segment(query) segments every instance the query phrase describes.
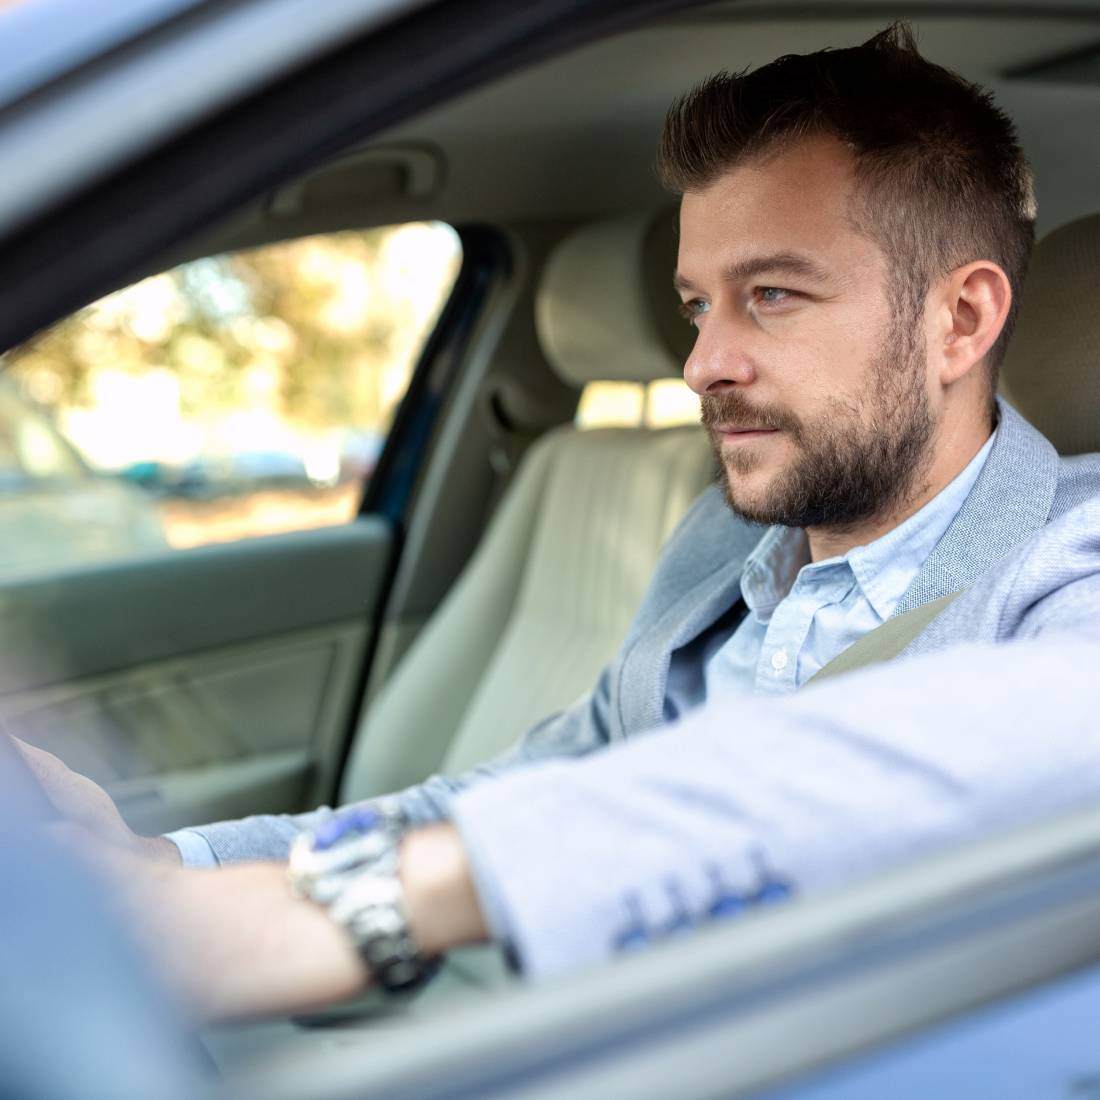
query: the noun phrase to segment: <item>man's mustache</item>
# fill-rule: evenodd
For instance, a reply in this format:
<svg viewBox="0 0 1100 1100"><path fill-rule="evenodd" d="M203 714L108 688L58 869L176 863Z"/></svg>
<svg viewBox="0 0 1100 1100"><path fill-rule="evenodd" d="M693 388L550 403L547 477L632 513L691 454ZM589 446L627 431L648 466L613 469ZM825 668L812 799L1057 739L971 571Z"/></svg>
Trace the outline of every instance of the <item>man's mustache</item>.
<svg viewBox="0 0 1100 1100"><path fill-rule="evenodd" d="M801 430L801 424L797 417L778 406L770 405L757 405L750 402L736 389L714 395L702 395L701 400L701 422L704 427L713 428L720 426L739 428L756 428L787 431L797 436Z"/></svg>

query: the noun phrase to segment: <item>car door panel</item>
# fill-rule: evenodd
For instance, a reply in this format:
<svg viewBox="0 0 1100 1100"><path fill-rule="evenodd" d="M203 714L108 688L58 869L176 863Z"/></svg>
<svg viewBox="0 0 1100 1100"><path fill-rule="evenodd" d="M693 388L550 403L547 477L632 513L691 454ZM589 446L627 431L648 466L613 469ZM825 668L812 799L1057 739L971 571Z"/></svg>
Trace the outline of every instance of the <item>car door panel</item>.
<svg viewBox="0 0 1100 1100"><path fill-rule="evenodd" d="M374 611L390 567L392 540L389 523L377 517L365 517L347 526L173 553L9 585L0 590L0 710L5 728L60 756L71 766L105 785L133 826L143 833L236 814L298 810L325 795L355 703Z"/></svg>

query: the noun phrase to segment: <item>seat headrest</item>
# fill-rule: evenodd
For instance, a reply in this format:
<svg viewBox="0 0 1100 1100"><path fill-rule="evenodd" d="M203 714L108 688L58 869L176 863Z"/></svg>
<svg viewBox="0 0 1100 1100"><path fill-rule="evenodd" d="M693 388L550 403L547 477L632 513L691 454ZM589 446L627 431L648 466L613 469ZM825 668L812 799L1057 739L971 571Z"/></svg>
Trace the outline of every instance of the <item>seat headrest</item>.
<svg viewBox="0 0 1100 1100"><path fill-rule="evenodd" d="M672 286L677 250L674 213L665 211L589 224L573 232L560 244L547 262L536 301L536 324L543 352L560 377L571 385L580 386L592 381L646 381L680 374L693 342L692 328L677 313L678 300Z"/></svg>
<svg viewBox="0 0 1100 1100"><path fill-rule="evenodd" d="M1025 284L1017 330L1002 368L1002 387L1011 403L1065 455L1100 451L1100 320L1096 291L1100 288L1100 215L1093 215L1061 227L1044 238L1036 248Z"/></svg>

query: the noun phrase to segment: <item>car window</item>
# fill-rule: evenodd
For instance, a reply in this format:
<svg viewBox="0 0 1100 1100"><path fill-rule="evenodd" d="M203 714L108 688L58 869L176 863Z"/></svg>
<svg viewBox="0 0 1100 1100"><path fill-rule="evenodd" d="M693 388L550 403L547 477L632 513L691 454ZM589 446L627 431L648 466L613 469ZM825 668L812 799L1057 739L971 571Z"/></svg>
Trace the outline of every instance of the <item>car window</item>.
<svg viewBox="0 0 1100 1100"><path fill-rule="evenodd" d="M587 384L582 392L575 419L576 425L581 428L626 427L668 427L686 424L698 424L700 417L699 397L680 379L668 378L645 383L635 382L592 382Z"/></svg>
<svg viewBox="0 0 1100 1100"><path fill-rule="evenodd" d="M15 388L0 382L0 492L34 488L35 483L86 478L88 474L73 448L68 444L46 416L22 398Z"/></svg>
<svg viewBox="0 0 1100 1100"><path fill-rule="evenodd" d="M3 356L6 390L0 392L0 468L16 471L0 501L0 523L14 540L31 540L43 524L4 524L3 509L27 511L30 493L48 473L86 473L82 484L54 484L54 501L35 500L59 524L75 493L110 495L126 529L103 554L123 553L154 545L181 548L348 522L354 517L417 358L458 273L461 249L456 232L441 223L412 224L304 238L194 261L145 280L97 301Z"/></svg>

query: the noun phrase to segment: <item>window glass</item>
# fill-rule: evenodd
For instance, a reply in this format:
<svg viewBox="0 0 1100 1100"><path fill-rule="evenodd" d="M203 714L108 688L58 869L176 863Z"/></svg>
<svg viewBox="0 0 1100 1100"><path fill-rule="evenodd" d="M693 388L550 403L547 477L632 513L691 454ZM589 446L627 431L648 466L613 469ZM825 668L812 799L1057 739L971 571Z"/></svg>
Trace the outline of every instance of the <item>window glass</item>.
<svg viewBox="0 0 1100 1100"><path fill-rule="evenodd" d="M26 512L28 493L50 481L54 494L52 524L23 525L23 530L52 527L75 560L159 546L177 548L346 522L354 515L418 356L458 273L461 246L452 228L438 223L414 224L306 238L191 262L97 301L4 356L0 393L0 529L9 527L3 516ZM120 536L95 552L66 536L64 516L79 493L87 497L85 513L102 500L129 517ZM22 556L31 562L42 550L27 533ZM5 537L20 539L16 526Z"/></svg>
<svg viewBox="0 0 1100 1100"><path fill-rule="evenodd" d="M78 479L87 475L75 452L36 410L21 400L16 389L0 382L0 491L33 486L36 481Z"/></svg>
<svg viewBox="0 0 1100 1100"><path fill-rule="evenodd" d="M699 423L700 409L698 396L679 378L666 378L647 383L623 382L594 382L587 384L582 392L576 416L576 425L581 428L626 427L664 427Z"/></svg>

